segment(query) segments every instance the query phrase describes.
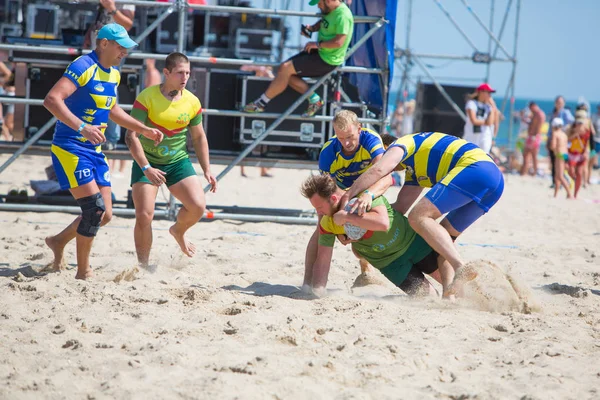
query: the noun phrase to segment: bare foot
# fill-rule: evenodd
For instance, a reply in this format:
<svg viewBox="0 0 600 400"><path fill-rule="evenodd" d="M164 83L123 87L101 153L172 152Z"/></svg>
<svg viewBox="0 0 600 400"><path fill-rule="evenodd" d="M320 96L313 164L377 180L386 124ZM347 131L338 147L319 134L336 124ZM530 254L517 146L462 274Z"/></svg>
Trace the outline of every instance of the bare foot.
<svg viewBox="0 0 600 400"><path fill-rule="evenodd" d="M76 275L75 278L81 280L86 280L93 277L93 272L91 268L88 268L87 270L81 271L78 270Z"/></svg>
<svg viewBox="0 0 600 400"><path fill-rule="evenodd" d="M455 271L455 277L452 283L448 287L445 293L446 296L460 295L462 288L464 284L475 279L479 275L472 266L466 265L459 268Z"/></svg>
<svg viewBox="0 0 600 400"><path fill-rule="evenodd" d="M64 247L60 247L56 241L54 236L50 236L45 239L46 245L52 250L54 257L53 263L48 264L42 271L49 272L58 272L62 270L66 269L66 267L63 258L64 251Z"/></svg>
<svg viewBox="0 0 600 400"><path fill-rule="evenodd" d="M361 274L367 274L371 272L374 272L374 268L364 259L360 258L359 261L361 272Z"/></svg>
<svg viewBox="0 0 600 400"><path fill-rule="evenodd" d="M189 257L193 257L195 255L196 249L192 243L185 240L183 233L177 232L176 228L176 224L169 228L169 233L174 237L176 241L179 245L183 253Z"/></svg>

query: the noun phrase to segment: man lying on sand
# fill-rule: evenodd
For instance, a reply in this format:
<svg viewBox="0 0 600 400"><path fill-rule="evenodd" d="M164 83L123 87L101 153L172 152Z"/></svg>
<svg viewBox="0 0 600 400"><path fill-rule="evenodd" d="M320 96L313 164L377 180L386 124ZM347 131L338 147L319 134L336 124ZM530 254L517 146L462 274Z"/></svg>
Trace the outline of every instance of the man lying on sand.
<svg viewBox="0 0 600 400"><path fill-rule="evenodd" d="M352 242L353 251L359 256L364 258L383 273L390 281L410 296L419 295L435 295L436 291L423 274L429 274L440 283L442 275L451 281L453 277L453 271L449 263L445 262L410 226L406 217L393 209L383 195L374 199L371 209L361 217L340 209L340 200L344 194L331 177L324 175L307 177L301 188L302 195L308 199L321 217L320 221L317 254L314 264L306 266L303 286L303 290L307 292L311 290L317 297L326 294L326 287L336 235L345 235L348 228L341 225L351 224L366 231L360 239ZM332 217L337 212L340 217L340 225L334 223ZM447 270L440 276L438 268Z"/></svg>
<svg viewBox="0 0 600 400"><path fill-rule="evenodd" d="M408 217L409 224L434 249L450 263L456 272L453 280L443 276L445 270L441 271L445 295L457 294L464 283L475 278L478 273L472 268L466 268L464 263L453 242L468 227L487 212L501 197L504 186L503 175L491 158L482 150L475 145L450 135L434 132L426 132L402 137L391 145L379 162L359 177L342 197L340 207L341 211L348 201L381 179L385 179L394 170L406 170L406 182L398 195L394 208L404 215L420 195L424 188L432 188L425 196L416 202ZM347 215L339 212L334 217L334 221L340 225ZM449 213L439 224L436 220Z"/></svg>

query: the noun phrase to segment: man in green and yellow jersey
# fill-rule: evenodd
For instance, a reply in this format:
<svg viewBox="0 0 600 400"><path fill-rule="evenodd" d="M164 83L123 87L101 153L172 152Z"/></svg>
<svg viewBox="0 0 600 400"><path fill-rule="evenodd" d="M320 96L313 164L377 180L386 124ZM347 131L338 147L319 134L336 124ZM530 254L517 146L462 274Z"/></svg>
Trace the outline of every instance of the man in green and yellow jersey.
<svg viewBox="0 0 600 400"><path fill-rule="evenodd" d="M393 209L383 195L374 199L370 209L361 216L340 210L341 200L345 192L339 188L331 177L326 175L315 175L306 179L301 188L302 195L308 199L319 214L323 216L320 221L317 257L314 265L306 266L303 287L306 292L310 290L319 297L326 293L326 287L336 235L346 234L347 224L362 228L364 232L358 240L352 242L353 252L364 258L399 288L409 295L433 295L437 293L423 274L428 274L441 283L441 276L437 269L452 269L410 226L406 217ZM332 218L336 214L341 225L336 224Z"/></svg>
<svg viewBox="0 0 600 400"><path fill-rule="evenodd" d="M132 170L131 182L136 215L134 234L137 255L140 265L147 267L152 243L152 234L151 223L154 215L155 201L159 186L165 183L170 191L183 205L177 216L177 221L169 230L185 255L192 257L195 253L195 246L184 238L184 233L203 217L206 203L202 187L190 160L186 146L188 131L205 177L212 186L211 192L216 192L217 183L210 170L208 142L202 124L202 109L199 99L185 88L190 75L190 64L187 57L180 53L171 53L166 59L164 73L165 79L162 84L150 87L141 92L136 99L131 115L148 126L159 129L165 136L160 145L155 147L152 142L132 131L127 131L126 142L134 159Z"/></svg>
<svg viewBox="0 0 600 400"><path fill-rule="evenodd" d="M275 78L264 93L259 98L245 106L243 111L251 113L259 113L264 111L270 101L281 93L289 86L296 91L304 95L309 89L309 85L301 78L306 77L322 77L344 63L346 53L352 38L354 21L350 8L340 0L310 0L310 6L318 5L322 15L322 19L312 26L304 26L304 30L310 33L318 31L318 40L309 42L305 46L302 52L292 57L280 65ZM309 107L302 116L312 117L325 105L317 93L312 93L309 99Z"/></svg>

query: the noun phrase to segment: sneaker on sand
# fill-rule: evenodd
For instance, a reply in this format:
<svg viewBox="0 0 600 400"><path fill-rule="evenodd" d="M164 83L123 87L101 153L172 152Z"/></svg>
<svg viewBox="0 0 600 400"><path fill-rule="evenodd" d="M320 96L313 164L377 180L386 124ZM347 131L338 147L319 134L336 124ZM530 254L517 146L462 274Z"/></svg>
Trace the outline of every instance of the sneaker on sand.
<svg viewBox="0 0 600 400"><path fill-rule="evenodd" d="M319 102L313 103L309 103L309 105L307 109L302 115L302 117L312 117L322 108L324 104L322 100L317 101Z"/></svg>
<svg viewBox="0 0 600 400"><path fill-rule="evenodd" d="M265 108L261 106L255 102L250 102L252 103L248 103L243 109L244 112L251 113L259 113L264 112Z"/></svg>

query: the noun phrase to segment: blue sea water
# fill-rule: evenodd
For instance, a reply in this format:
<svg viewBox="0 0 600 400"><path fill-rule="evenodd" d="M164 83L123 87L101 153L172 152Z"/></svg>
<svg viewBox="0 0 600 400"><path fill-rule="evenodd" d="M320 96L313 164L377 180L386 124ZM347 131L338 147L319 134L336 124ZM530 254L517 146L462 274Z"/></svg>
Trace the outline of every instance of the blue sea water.
<svg viewBox="0 0 600 400"><path fill-rule="evenodd" d="M513 118L513 128L511 140L509 144L509 130L510 104L508 101L503 112L504 118L500 125L496 141L496 145L499 147L514 149L519 133L520 120L518 114ZM554 106L554 99L541 99L519 98L515 98L514 106L515 114L528 107L529 101L534 101L540 106L541 110L545 112L547 121L551 118ZM566 100L566 107L570 109L573 114L574 114L578 101ZM501 97L493 97L499 109L501 110L503 98Z"/></svg>
<svg viewBox="0 0 600 400"><path fill-rule="evenodd" d="M551 118L554 106L554 99L515 98L514 105L513 128L511 137L509 134L510 108L510 100L508 99L503 111L504 118L501 122L496 140L496 145L501 148L514 149L519 135L519 129L521 124L519 115L519 111L528 108L529 102L534 101L538 104L541 109L545 112L547 121ZM574 114L578 101L574 100L566 100L566 106ZM494 97L497 106L502 112L503 97ZM393 113L395 102L390 102L391 108L388 112ZM541 146L541 153L545 155L545 146ZM596 105L594 102L591 109L595 110ZM414 95L408 97L413 100Z"/></svg>

